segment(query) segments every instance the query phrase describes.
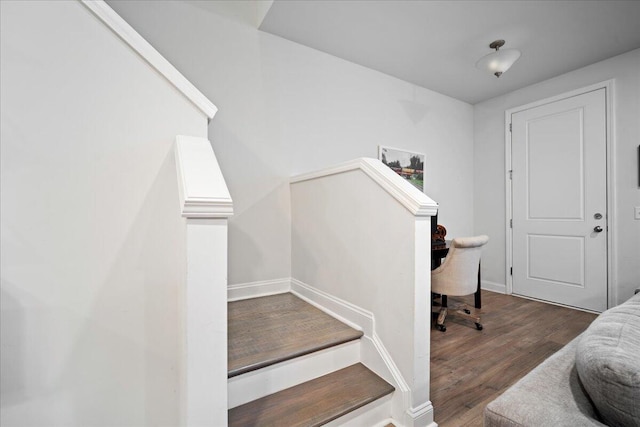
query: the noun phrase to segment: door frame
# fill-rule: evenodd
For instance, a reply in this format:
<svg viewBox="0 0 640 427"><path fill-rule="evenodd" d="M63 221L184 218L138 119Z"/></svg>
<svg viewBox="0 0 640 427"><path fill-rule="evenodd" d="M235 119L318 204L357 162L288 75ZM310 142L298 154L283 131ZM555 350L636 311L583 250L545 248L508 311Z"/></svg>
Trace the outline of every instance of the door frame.
<svg viewBox="0 0 640 427"><path fill-rule="evenodd" d="M513 295L513 277L511 273L513 258L513 230L510 225L512 217L512 183L510 171L512 170L512 152L511 147L512 135L510 130L511 116L515 113L568 98L577 96L600 89L605 89L606 158L607 196L607 215L606 219L607 231L607 307L615 306L617 300L616 273L613 267L617 258L614 243L616 241L617 229L615 225L615 203L616 195L614 183L615 173L615 159L613 155L615 145L613 127L613 105L614 79L611 79L554 96L505 110L505 182L506 218L505 222L506 248L506 263L505 267L506 287L506 294Z"/></svg>

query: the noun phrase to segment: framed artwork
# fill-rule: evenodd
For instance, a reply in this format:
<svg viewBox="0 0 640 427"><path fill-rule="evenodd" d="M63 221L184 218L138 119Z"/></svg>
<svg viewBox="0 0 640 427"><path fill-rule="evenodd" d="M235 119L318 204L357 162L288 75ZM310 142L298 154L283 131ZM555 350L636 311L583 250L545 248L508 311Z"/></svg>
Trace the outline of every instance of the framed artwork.
<svg viewBox="0 0 640 427"><path fill-rule="evenodd" d="M408 181L421 191L424 191L424 168L425 154L384 146L378 146L378 158L395 172Z"/></svg>

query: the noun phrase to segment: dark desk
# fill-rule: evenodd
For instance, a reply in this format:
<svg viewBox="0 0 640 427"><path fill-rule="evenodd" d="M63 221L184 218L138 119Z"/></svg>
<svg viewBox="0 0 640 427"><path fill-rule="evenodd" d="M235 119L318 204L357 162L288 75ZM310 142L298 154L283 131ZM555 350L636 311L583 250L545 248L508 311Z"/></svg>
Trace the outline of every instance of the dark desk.
<svg viewBox="0 0 640 427"><path fill-rule="evenodd" d="M431 270L433 270L440 266L442 262L442 259L446 257L449 251L451 240L446 240L444 243L440 242L432 241L431 262ZM480 310L481 306L481 267L479 262L477 285L477 289L474 295L475 302L474 307ZM447 305L446 297L444 294L442 297L442 304L445 308Z"/></svg>
<svg viewBox="0 0 640 427"><path fill-rule="evenodd" d="M451 241L449 240L444 242L436 241L432 241L431 264L431 270L433 270L441 265L441 261L448 254Z"/></svg>

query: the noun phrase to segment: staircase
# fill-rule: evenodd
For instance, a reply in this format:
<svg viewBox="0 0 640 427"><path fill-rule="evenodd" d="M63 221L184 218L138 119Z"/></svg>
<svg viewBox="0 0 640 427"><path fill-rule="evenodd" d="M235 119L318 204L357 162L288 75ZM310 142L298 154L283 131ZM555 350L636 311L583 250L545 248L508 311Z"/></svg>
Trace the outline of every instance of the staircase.
<svg viewBox="0 0 640 427"><path fill-rule="evenodd" d="M229 426L319 426L335 421L330 425L341 425L347 422L357 425L388 425L390 413L386 405L394 388L360 362L360 339L363 333L348 326L290 293L228 302L228 360Z"/></svg>

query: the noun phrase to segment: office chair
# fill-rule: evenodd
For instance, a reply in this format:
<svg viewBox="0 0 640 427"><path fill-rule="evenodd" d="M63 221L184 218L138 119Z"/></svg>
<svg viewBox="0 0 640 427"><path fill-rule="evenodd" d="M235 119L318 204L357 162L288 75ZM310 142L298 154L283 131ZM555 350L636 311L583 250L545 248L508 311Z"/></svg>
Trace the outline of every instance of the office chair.
<svg viewBox="0 0 640 427"><path fill-rule="evenodd" d="M448 311L447 302L447 296L462 296L475 294L478 289L480 255L482 246L488 242L489 238L485 235L453 239L448 253L441 266L431 272L431 278L432 292L442 296L442 302L436 324L437 330L446 331L444 323ZM480 321L479 304L473 314L466 304L462 310L458 310L456 314L474 321L477 329L481 331L483 327Z"/></svg>

